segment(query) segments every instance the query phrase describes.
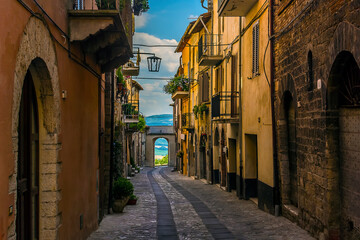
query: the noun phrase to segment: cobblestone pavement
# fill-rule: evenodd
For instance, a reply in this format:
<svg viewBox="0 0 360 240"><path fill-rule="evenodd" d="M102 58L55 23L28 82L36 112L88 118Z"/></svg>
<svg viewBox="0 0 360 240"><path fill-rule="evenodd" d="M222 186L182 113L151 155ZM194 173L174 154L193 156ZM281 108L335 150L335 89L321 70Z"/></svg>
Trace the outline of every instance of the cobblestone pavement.
<svg viewBox="0 0 360 240"><path fill-rule="evenodd" d="M239 200L235 194L224 191L215 185L210 185L200 181L185 177L176 172L171 172L169 168L160 168L154 169L146 168L132 179L135 190L135 194L139 197L137 206L126 206L124 213L107 215L101 223L98 230L92 234L88 240L127 239L174 239L173 232L176 228L178 240L194 239L247 239L302 240L313 239L307 232L283 217L276 217L262 211L251 201ZM175 223L175 227L164 225L166 218ZM150 170L153 177L151 183L147 175ZM168 204L170 204L172 215L169 211ZM170 231L169 238L165 235ZM155 183L155 190L156 198L153 189ZM158 198L161 204L156 203Z"/></svg>

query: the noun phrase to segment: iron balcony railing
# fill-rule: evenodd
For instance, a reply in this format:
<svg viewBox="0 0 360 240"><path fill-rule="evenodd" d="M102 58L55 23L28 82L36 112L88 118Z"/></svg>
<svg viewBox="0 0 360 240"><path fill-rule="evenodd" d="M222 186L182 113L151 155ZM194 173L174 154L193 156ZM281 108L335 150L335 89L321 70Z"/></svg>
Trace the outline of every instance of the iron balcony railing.
<svg viewBox="0 0 360 240"><path fill-rule="evenodd" d="M219 10L222 4L225 0L218 0L218 8Z"/></svg>
<svg viewBox="0 0 360 240"><path fill-rule="evenodd" d="M215 119L222 119L237 118L239 115L239 92L223 91L225 92L219 92L212 96L212 118Z"/></svg>
<svg viewBox="0 0 360 240"><path fill-rule="evenodd" d="M192 114L190 113L183 113L181 116L181 128L186 129L193 128Z"/></svg>
<svg viewBox="0 0 360 240"><path fill-rule="evenodd" d="M93 0L73 0L73 10L117 10L121 11L124 8L126 8L126 4L128 4L123 0L111 0L113 1L106 0L108 1L102 0L97 1Z"/></svg>
<svg viewBox="0 0 360 240"><path fill-rule="evenodd" d="M139 101L137 101L131 100L133 101L128 101L128 102L123 104L122 106L123 114L125 118L125 120L138 120L139 116Z"/></svg>
<svg viewBox="0 0 360 240"><path fill-rule="evenodd" d="M222 35L220 34L205 34L200 37L198 44L198 60L205 56L221 56L222 52L222 48L221 44L222 40Z"/></svg>

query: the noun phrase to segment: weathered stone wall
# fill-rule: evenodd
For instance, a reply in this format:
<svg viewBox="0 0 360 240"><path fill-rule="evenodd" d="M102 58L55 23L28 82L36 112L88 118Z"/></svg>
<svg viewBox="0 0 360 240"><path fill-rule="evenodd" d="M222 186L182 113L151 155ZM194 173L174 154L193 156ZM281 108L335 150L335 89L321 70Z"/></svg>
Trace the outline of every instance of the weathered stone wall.
<svg viewBox="0 0 360 240"><path fill-rule="evenodd" d="M303 227L317 237L323 238L338 237L338 216L339 192L337 192L339 180L338 153L338 134L336 134L338 123L337 117L328 110L327 89L328 80L332 65L337 55L342 51L349 51L360 64L360 51L358 46L360 21L359 15L360 7L360 1L333 0L329 1L317 0L295 1L283 1L275 6L274 17L275 38L274 43L275 77L275 88L276 96L275 100L280 181L282 208L283 215L297 222ZM289 175L288 136L286 127L284 93L291 93L295 106L296 149L298 184L298 208L286 207L284 205L290 204L289 197L290 179ZM311 51L313 76L311 76L308 65L309 50Z"/></svg>

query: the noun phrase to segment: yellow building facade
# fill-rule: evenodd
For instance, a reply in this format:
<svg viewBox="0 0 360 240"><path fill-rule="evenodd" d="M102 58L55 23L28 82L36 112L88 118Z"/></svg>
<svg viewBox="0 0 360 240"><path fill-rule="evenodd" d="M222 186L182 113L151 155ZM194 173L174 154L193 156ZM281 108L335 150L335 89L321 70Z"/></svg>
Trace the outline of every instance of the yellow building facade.
<svg viewBox="0 0 360 240"><path fill-rule="evenodd" d="M217 184L226 191L236 191L238 198L251 199L257 203L259 208L275 214L275 192L272 122L270 74L271 75L269 42L268 1L264 0L241 2L235 4L235 10L230 8L229 0L213 0L213 7L195 21L190 23L178 45L176 52L182 52L181 75L192 80L187 95L174 94L178 108L177 114L182 120L178 131L181 131L179 145L184 153L182 164L183 174L205 179L208 183Z"/></svg>

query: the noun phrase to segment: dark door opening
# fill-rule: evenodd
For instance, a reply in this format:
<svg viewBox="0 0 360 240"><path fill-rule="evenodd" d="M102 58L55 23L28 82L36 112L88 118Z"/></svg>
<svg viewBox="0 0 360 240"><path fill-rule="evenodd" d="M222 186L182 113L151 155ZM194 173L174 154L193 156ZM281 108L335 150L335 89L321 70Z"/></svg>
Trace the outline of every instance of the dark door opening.
<svg viewBox="0 0 360 240"><path fill-rule="evenodd" d="M296 142L295 107L293 98L290 92L285 92L284 101L286 126L287 130L287 146L288 150L289 168L290 187L289 188L289 197L290 203L296 207L298 207L298 182L297 165L296 146Z"/></svg>
<svg viewBox="0 0 360 240"><path fill-rule="evenodd" d="M257 198L258 196L258 192L257 188L258 182L258 156L257 139L257 135L249 134L245 134L245 185L245 199L253 198Z"/></svg>
<svg viewBox="0 0 360 240"><path fill-rule="evenodd" d="M20 108L19 121L19 142L18 165L18 169L17 184L18 188L17 193L17 224L16 228L17 234L17 239L39 239L39 133L38 114L36 94L31 74L28 72L25 78L23 88Z"/></svg>

